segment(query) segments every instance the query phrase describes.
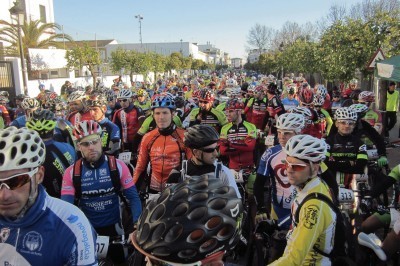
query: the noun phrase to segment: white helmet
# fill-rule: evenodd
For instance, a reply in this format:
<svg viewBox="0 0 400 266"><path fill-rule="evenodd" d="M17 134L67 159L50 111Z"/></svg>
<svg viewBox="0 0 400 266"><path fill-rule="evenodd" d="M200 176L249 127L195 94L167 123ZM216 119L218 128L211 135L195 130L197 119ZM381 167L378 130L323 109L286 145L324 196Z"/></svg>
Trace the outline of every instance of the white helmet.
<svg viewBox="0 0 400 266"><path fill-rule="evenodd" d="M278 117L276 124L276 128L278 129L285 130L292 130L297 134L299 134L304 127L305 125L305 121L304 116L300 114L290 113L284 113Z"/></svg>
<svg viewBox="0 0 400 266"><path fill-rule="evenodd" d="M323 140L313 137L309 135L297 135L290 138L286 144L284 148L284 152L285 152L287 156L295 157L296 158L313 162L319 162L325 160L325 155L327 151L327 144Z"/></svg>
<svg viewBox="0 0 400 266"><path fill-rule="evenodd" d="M313 115L310 109L306 107L299 107L301 106L293 108L290 111L290 112L295 114L299 114L303 115L305 119L310 119L314 116Z"/></svg>
<svg viewBox="0 0 400 266"><path fill-rule="evenodd" d="M316 94L314 94L313 101L314 102L312 102L314 106L322 106L324 104L325 100L325 99L322 95Z"/></svg>
<svg viewBox="0 0 400 266"><path fill-rule="evenodd" d="M315 94L317 95L321 95L325 100L325 98L327 94L327 89L323 86L325 85L319 84L316 89Z"/></svg>
<svg viewBox="0 0 400 266"><path fill-rule="evenodd" d="M247 89L248 92L254 92L255 91L255 87L257 86L253 85L249 85Z"/></svg>
<svg viewBox="0 0 400 266"><path fill-rule="evenodd" d="M34 98L24 98L22 102L21 103L21 107L25 110L29 110L34 109L39 107L40 105L39 101Z"/></svg>
<svg viewBox="0 0 400 266"><path fill-rule="evenodd" d="M234 78L229 78L226 82L226 87L233 87L237 86L237 84L236 80L232 79Z"/></svg>
<svg viewBox="0 0 400 266"><path fill-rule="evenodd" d="M369 109L369 107L367 105L358 103L359 104L352 104L349 108L357 113L358 113L362 114L367 112Z"/></svg>
<svg viewBox="0 0 400 266"><path fill-rule="evenodd" d="M229 97L237 97L241 95L241 88L239 87L230 87L226 88L226 95Z"/></svg>
<svg viewBox="0 0 400 266"><path fill-rule="evenodd" d="M8 128L0 130L0 171L4 171L18 169L35 168L43 164L45 160L45 151L46 149L44 143L37 132L29 129L25 127L18 129L15 127L8 127Z"/></svg>
<svg viewBox="0 0 400 266"><path fill-rule="evenodd" d="M68 102L73 102L79 100L83 101L84 100L86 99L86 95L84 91L75 91L71 93L68 98Z"/></svg>
<svg viewBox="0 0 400 266"><path fill-rule="evenodd" d="M126 98L127 99L131 98L133 93L132 92L130 89L121 89L118 94L117 97L117 99L122 99Z"/></svg>
<svg viewBox="0 0 400 266"><path fill-rule="evenodd" d="M348 120L357 121L357 112L352 109L348 107L342 107L337 109L334 115L334 119L337 120Z"/></svg>

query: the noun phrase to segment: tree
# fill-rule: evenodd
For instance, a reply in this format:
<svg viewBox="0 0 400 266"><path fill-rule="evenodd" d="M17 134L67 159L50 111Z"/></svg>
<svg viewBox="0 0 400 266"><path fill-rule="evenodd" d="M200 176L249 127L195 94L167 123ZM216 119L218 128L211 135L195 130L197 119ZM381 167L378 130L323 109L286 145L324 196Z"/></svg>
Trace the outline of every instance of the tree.
<svg viewBox="0 0 400 266"><path fill-rule="evenodd" d="M258 49L258 50L260 54L268 48L270 47L272 38L275 31L271 28L266 27L265 25L261 25L257 23L256 25L251 28L247 37L247 43L250 47Z"/></svg>
<svg viewBox="0 0 400 266"><path fill-rule="evenodd" d="M31 59L29 56L29 48L45 48L54 47L61 48L62 44L60 40L64 38L68 41L73 41L72 37L66 34L59 34L55 33L56 30L60 30L62 27L55 23L43 23L38 20L25 20L23 25L21 25L21 37L24 56L27 62L27 68L28 76L32 77L32 68ZM10 44L4 48L5 55L19 56L18 27L4 20L0 20L0 26L4 27L0 29L0 41ZM49 35L51 36L43 37Z"/></svg>
<svg viewBox="0 0 400 266"><path fill-rule="evenodd" d="M94 48L90 47L87 43L80 47L76 47L66 52L67 68L73 68L77 67L81 69L84 65L89 70L91 75L93 79L93 87L97 86L96 85L97 75L96 71L100 66L102 62L101 61L100 52Z"/></svg>
<svg viewBox="0 0 400 266"><path fill-rule="evenodd" d="M166 66L166 70L170 71L173 70L181 70L182 68L182 54L178 52L173 52L168 58L168 60Z"/></svg>

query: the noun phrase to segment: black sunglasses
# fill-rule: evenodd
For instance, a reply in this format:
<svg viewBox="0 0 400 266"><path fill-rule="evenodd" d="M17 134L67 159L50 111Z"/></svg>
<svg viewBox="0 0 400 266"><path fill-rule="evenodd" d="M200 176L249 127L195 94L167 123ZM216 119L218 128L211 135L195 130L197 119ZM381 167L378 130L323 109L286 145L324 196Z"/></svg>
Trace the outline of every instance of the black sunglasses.
<svg viewBox="0 0 400 266"><path fill-rule="evenodd" d="M214 151L218 151L218 146L214 147L216 148L201 148L197 149L199 150L206 153L213 153Z"/></svg>
<svg viewBox="0 0 400 266"><path fill-rule="evenodd" d="M121 102L125 102L129 100L127 99L120 99L117 101Z"/></svg>

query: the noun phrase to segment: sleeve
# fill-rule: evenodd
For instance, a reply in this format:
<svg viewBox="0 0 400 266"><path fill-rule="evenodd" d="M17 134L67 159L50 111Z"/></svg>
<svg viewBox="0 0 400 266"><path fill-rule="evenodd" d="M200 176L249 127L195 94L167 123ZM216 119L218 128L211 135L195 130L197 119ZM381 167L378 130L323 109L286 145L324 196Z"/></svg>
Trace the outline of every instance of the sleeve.
<svg viewBox="0 0 400 266"><path fill-rule="evenodd" d="M121 135L119 127L115 124L110 121L111 127L111 141L116 142L116 141L120 141L121 139Z"/></svg>
<svg viewBox="0 0 400 266"><path fill-rule="evenodd" d="M150 127L150 123L152 122L154 118L151 116L150 116L146 118L139 129L137 133L143 136L144 135L148 132Z"/></svg>
<svg viewBox="0 0 400 266"><path fill-rule="evenodd" d="M361 122L365 133L371 141L375 144L379 155L382 156L386 156L386 147L384 142L384 138L367 122L362 120Z"/></svg>
<svg viewBox="0 0 400 266"><path fill-rule="evenodd" d="M241 199L241 195L238 188L234 177L232 173L229 168L225 167L227 166L222 166L223 173L221 176L222 183L230 186L233 187L239 199L240 197Z"/></svg>
<svg viewBox="0 0 400 266"><path fill-rule="evenodd" d="M217 110L213 109L216 111L216 114L218 118L218 120L221 126L223 126L229 123L227 118L225 114L224 113L224 112Z"/></svg>
<svg viewBox="0 0 400 266"><path fill-rule="evenodd" d="M180 119L177 115L174 115L173 117L173 121L176 126L180 128L182 128L182 123Z"/></svg>
<svg viewBox="0 0 400 266"><path fill-rule="evenodd" d="M75 187L74 189L72 174L73 176L73 170L74 164L69 167L66 170L63 176L61 191L61 199L72 204L74 204L75 196Z"/></svg>
<svg viewBox="0 0 400 266"><path fill-rule="evenodd" d="M146 134L143 138L141 143L139 147L139 152L138 159L133 178L133 183L135 184L137 183L140 176L146 169L149 161L149 151L147 151L147 146L150 138L148 134Z"/></svg>
<svg viewBox="0 0 400 266"><path fill-rule="evenodd" d="M325 203L320 200L312 199L306 202L302 207L299 214L299 222L292 232L282 257L269 265L285 265L303 265L304 260L308 254L312 251L313 247L317 240L331 223L333 219L332 215L330 215L330 207Z"/></svg>
<svg viewBox="0 0 400 266"><path fill-rule="evenodd" d="M192 110L189 115L190 119L189 126L190 127L194 125L199 124L202 122L198 120L197 121L197 116L199 113L199 108L196 108Z"/></svg>

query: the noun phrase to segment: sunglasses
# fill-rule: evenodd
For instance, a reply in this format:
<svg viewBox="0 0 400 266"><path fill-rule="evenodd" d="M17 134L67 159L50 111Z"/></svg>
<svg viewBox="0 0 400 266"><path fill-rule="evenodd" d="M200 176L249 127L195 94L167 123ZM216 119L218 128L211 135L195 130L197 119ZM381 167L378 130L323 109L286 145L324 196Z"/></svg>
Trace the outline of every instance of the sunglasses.
<svg viewBox="0 0 400 266"><path fill-rule="evenodd" d="M100 138L95 139L90 141L84 142L79 142L79 146L80 145L84 147L89 147L91 145L96 145L100 142Z"/></svg>
<svg viewBox="0 0 400 266"><path fill-rule="evenodd" d="M353 121L349 121L346 120L342 121L338 121L339 124L344 125L354 126L356 123Z"/></svg>
<svg viewBox="0 0 400 266"><path fill-rule="evenodd" d="M307 166L307 164L298 163L298 164L291 163L289 162L285 159L286 160L282 160L282 163L284 163L286 169L290 168L289 167L295 171L300 171L304 170Z"/></svg>
<svg viewBox="0 0 400 266"><path fill-rule="evenodd" d="M210 102L206 101L199 101L199 103L204 104L208 104Z"/></svg>
<svg viewBox="0 0 400 266"><path fill-rule="evenodd" d="M201 151L202 151L206 153L213 153L214 151L218 151L218 146L214 147L216 148L205 148L197 149Z"/></svg>
<svg viewBox="0 0 400 266"><path fill-rule="evenodd" d="M125 102L129 100L127 99L120 99L117 101L121 102Z"/></svg>
<svg viewBox="0 0 400 266"><path fill-rule="evenodd" d="M34 169L28 172L24 173L20 173L9 177L5 179L0 181L0 190L4 186L10 190L14 190L21 187L30 181L31 178L37 173L39 168L34 168Z"/></svg>

